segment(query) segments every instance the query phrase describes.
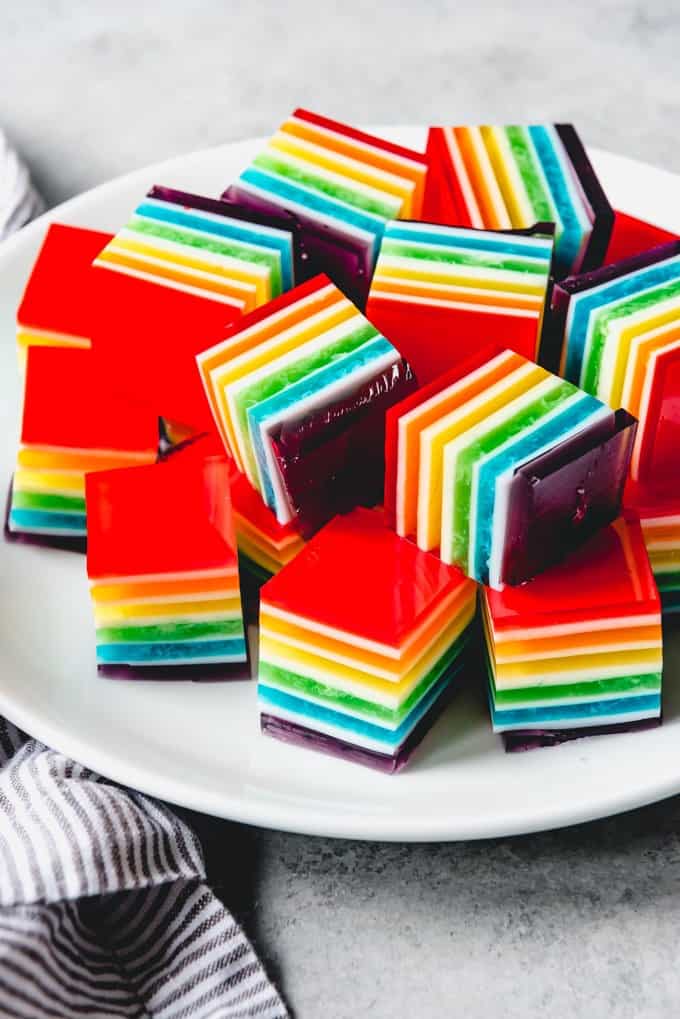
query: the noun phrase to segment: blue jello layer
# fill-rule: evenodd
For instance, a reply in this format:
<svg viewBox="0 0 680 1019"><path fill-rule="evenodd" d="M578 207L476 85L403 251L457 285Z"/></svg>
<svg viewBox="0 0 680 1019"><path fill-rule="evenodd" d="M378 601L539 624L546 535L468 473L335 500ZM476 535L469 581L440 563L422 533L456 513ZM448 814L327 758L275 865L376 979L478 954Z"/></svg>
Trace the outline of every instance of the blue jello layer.
<svg viewBox="0 0 680 1019"><path fill-rule="evenodd" d="M527 239L524 243L510 234L505 237L499 234L493 235L485 231L480 231L442 227L441 229L429 229L426 224L412 224L402 221L391 221L384 232L386 238L413 243L424 243L447 248L460 248L474 251L493 252L506 256L515 256L528 259L545 260L547 273L552 255L552 239L544 240L539 237Z"/></svg>
<svg viewBox="0 0 680 1019"><path fill-rule="evenodd" d="M661 712L661 694L646 694L645 695L614 698L582 703L518 709L496 710L490 696L490 705L492 721L495 729L501 729L505 726L516 727L558 728L568 723L582 720L595 722L601 718L619 717L623 723L630 716L657 717Z"/></svg>
<svg viewBox="0 0 680 1019"><path fill-rule="evenodd" d="M55 531L76 535L86 535L86 515L81 513L70 513L22 509L10 509L9 520L9 526L10 530L40 533Z"/></svg>
<svg viewBox="0 0 680 1019"><path fill-rule="evenodd" d="M556 242L556 260L563 271L569 271L574 264L581 248L583 237L582 225L575 211L573 202L574 186L569 187L569 169L562 164L555 143L562 145L554 128L543 125L532 125L528 129L563 225L563 230Z"/></svg>
<svg viewBox="0 0 680 1019"><path fill-rule="evenodd" d="M391 752L402 744L429 709L447 689L455 675L463 667L459 658L452 665L417 704L396 729L390 729L328 708L263 684L258 683L258 695L262 706L266 712L276 715L278 709L297 715L302 724L307 724L313 729L314 723L329 725L342 730L346 733L347 740L351 742L352 735L365 738L383 744Z"/></svg>
<svg viewBox="0 0 680 1019"><path fill-rule="evenodd" d="M148 643L138 642L98 644L96 650L98 662L102 664L153 664L186 663L208 661L245 661L247 656L245 640L241 638L230 639Z"/></svg>
<svg viewBox="0 0 680 1019"><path fill-rule="evenodd" d="M284 291L293 287L293 256L291 235L272 227L261 227L257 224L250 224L246 221L229 219L227 212L223 221L217 216L209 217L194 209L190 211L173 203L168 203L155 199L149 199L139 204L134 214L158 220L169 224L210 233L216 235L271 249L280 255L282 280Z"/></svg>
<svg viewBox="0 0 680 1019"><path fill-rule="evenodd" d="M284 178L253 166L248 168L242 173L240 180L257 188L269 195L272 201L277 201L284 209L288 201L304 207L312 219L315 212L346 224L350 227L363 231L373 236L373 258L377 257L377 246L383 234L385 222L381 217L358 209L352 206L309 189L298 186Z"/></svg>

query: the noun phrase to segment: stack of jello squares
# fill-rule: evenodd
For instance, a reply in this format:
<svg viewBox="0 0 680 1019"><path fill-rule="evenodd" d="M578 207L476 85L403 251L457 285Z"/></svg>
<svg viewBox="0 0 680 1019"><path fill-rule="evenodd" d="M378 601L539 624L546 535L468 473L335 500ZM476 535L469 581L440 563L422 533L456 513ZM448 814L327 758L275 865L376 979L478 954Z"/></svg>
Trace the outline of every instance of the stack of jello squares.
<svg viewBox="0 0 680 1019"><path fill-rule="evenodd" d="M574 734L649 723L660 718L661 658L660 607L638 521L619 516L635 432L635 420L513 352L490 349L483 350L390 410L387 417L385 505L398 533L457 567L481 584L490 705L494 731L505 733L508 749L560 741Z"/></svg>
<svg viewBox="0 0 680 1019"><path fill-rule="evenodd" d="M262 730L269 735L391 773L401 769L462 683L479 681L488 693L492 726L511 750L659 723L661 715L661 599L667 611L680 609L680 503L675 482L680 414L680 249L676 241L641 252L650 229L616 219L576 132L569 125L465 126L430 129L426 155L298 108L219 199L154 186L115 235L53 225L39 254L18 314L19 361L26 370L23 427L7 521L8 537L87 548L87 567L95 613L97 665L104 675L162 678L227 678L248 673L240 578L260 590L258 699Z"/></svg>

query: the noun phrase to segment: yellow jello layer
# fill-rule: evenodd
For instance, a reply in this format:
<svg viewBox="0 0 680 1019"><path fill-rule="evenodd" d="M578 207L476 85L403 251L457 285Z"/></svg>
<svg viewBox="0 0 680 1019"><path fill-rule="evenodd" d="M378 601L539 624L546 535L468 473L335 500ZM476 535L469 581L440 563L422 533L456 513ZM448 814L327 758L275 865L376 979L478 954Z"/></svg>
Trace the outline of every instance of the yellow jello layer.
<svg viewBox="0 0 680 1019"><path fill-rule="evenodd" d="M292 533L286 535L279 541L272 539L269 535L255 527L247 518L234 511L234 519L237 535L248 541L253 545L258 547L274 558L280 559L282 564L293 558L306 542L299 535Z"/></svg>
<svg viewBox="0 0 680 1019"><path fill-rule="evenodd" d="M341 629L297 616L267 602L266 593L260 611L292 626L301 628L316 647L320 636L339 642L344 647L351 646L363 659L364 651L371 652L384 657L391 662L401 662L410 654L412 649L425 633L432 634L439 627L443 627L456 616L467 603L474 604L476 599L476 587L472 581L465 580L454 590L448 593L423 620L403 637L399 646L381 643Z"/></svg>
<svg viewBox="0 0 680 1019"><path fill-rule="evenodd" d="M121 602L145 599L154 600L163 598L171 600L184 600L187 596L196 595L207 599L213 591L216 597L232 598L239 591L237 570L210 576L180 577L168 579L156 579L128 581L124 579L93 581L90 585L90 592L93 600L99 603Z"/></svg>
<svg viewBox="0 0 680 1019"><path fill-rule="evenodd" d="M471 622L475 612L475 602L469 598L459 599L457 606L437 615L422 632L417 640L409 648L408 652L398 661L367 650L358 649L354 645L339 641L273 616L267 612L266 605L262 605L260 615L260 634L292 648L318 654L331 661L351 667L365 669L392 682L396 682L407 672L414 668L442 631L444 621L452 642Z"/></svg>
<svg viewBox="0 0 680 1019"><path fill-rule="evenodd" d="M415 183L380 169L343 155L282 130L269 139L269 147L315 164L331 172L347 176L363 184L380 190L401 199L402 203L400 218L413 218L413 198L415 190Z"/></svg>
<svg viewBox="0 0 680 1019"><path fill-rule="evenodd" d="M680 547L677 548L653 549L649 551L649 557L651 566L654 573L665 572L680 572Z"/></svg>
<svg viewBox="0 0 680 1019"><path fill-rule="evenodd" d="M224 278L212 271L193 266L190 260L173 258L166 261L157 250L150 251L144 250L142 245L123 245L117 240L109 245L98 257L98 263L109 264L136 272L148 274L224 299L241 306L245 313L254 310L257 305L256 288Z"/></svg>
<svg viewBox="0 0 680 1019"><path fill-rule="evenodd" d="M39 470L20 468L15 471L13 482L15 490L22 491L48 491L59 494L85 496L85 473L81 471L62 470L58 471Z"/></svg>
<svg viewBox="0 0 680 1019"><path fill-rule="evenodd" d="M663 662L661 647L645 650L628 650L606 653L578 655L562 659L558 658L545 659L506 664L492 663L496 687L506 689L519 688L529 685L551 685L573 681L585 681L620 676L643 674L661 671Z"/></svg>
<svg viewBox="0 0 680 1019"><path fill-rule="evenodd" d="M70 470L89 471L106 470L138 464L150 464L156 462L157 450L135 452L100 450L94 451L84 450L75 450L63 447L43 447L22 445L17 454L17 467L51 471L61 469Z"/></svg>
<svg viewBox="0 0 680 1019"><path fill-rule="evenodd" d="M34 346L65 347L84 349L88 349L92 346L90 338L69 335L64 333L40 330L17 324L17 353L19 368L23 375L25 371L28 347Z"/></svg>
<svg viewBox="0 0 680 1019"><path fill-rule="evenodd" d="M240 597L205 600L198 599L185 601L152 601L146 602L132 601L112 603L94 603L94 613L96 622L101 625L143 619L147 621L190 617L215 618L239 617L241 613L241 604Z"/></svg>
<svg viewBox="0 0 680 1019"><path fill-rule="evenodd" d="M417 664L398 680L387 680L365 671L335 662L314 654L294 648L261 634L260 639L260 654L261 660L323 683L328 686L391 706L398 707L420 681L452 645L456 639L457 627L446 629Z"/></svg>
<svg viewBox="0 0 680 1019"><path fill-rule="evenodd" d="M284 564L278 557L271 555L258 544L249 540L237 528L237 542L240 553L241 552L251 560L269 573L274 574L278 573Z"/></svg>
<svg viewBox="0 0 680 1019"><path fill-rule="evenodd" d="M563 656L572 657L592 652L605 651L615 648L622 651L626 649L635 650L659 648L662 642L662 631L660 626L641 626L624 630L618 629L606 629L585 634L575 634L555 637L508 641L498 644L492 638L494 659L499 664L528 661L534 659L550 659Z"/></svg>

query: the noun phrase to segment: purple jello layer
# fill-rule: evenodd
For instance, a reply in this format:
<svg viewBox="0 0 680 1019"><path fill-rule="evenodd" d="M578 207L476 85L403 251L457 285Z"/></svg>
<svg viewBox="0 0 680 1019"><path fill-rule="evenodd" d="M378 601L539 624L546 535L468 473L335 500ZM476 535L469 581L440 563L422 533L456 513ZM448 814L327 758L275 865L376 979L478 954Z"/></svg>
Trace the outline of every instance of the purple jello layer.
<svg viewBox="0 0 680 1019"><path fill-rule="evenodd" d="M384 481L385 414L389 407L403 399L416 388L416 381L409 365L401 359L389 369L360 386L351 394L320 411L286 423L273 434L273 447L290 501L297 514L301 532L306 539L338 513L346 512L358 505L373 506L382 501Z"/></svg>
<svg viewBox="0 0 680 1019"><path fill-rule="evenodd" d="M569 124L556 124L555 128L564 146L592 210L594 214L593 230L580 268L584 272L601 266L604 260L614 224L614 211L608 200L582 143L573 126Z"/></svg>
<svg viewBox="0 0 680 1019"><path fill-rule="evenodd" d="M300 227L301 257L304 263L297 283L303 282L320 273L326 273L340 289L363 310L365 306L374 266L373 239L364 241L343 233L340 227L334 229L296 211L293 215ZM223 200L233 202L245 209L268 215L280 214L286 207L253 194L236 183L230 186L222 195Z"/></svg>
<svg viewBox="0 0 680 1019"><path fill-rule="evenodd" d="M657 719L646 719L614 725L597 726L574 729L554 730L520 730L502 733L505 751L511 753L555 746L568 742L591 736L641 731L655 728L661 725L661 718Z"/></svg>
<svg viewBox="0 0 680 1019"><path fill-rule="evenodd" d="M219 199L214 199L155 184L148 193L148 197L195 209L206 212L289 232L293 238L295 280L298 284L308 277L308 268L309 256L304 250L302 231L299 221L293 214L275 206L266 209L242 202L237 198L225 195Z"/></svg>
<svg viewBox="0 0 680 1019"><path fill-rule="evenodd" d="M563 559L598 530L619 516L637 422L627 411L620 410L614 413L614 428L603 435L599 425L589 429L519 468L513 478L510 492L501 580L510 585L521 584Z"/></svg>
<svg viewBox="0 0 680 1019"><path fill-rule="evenodd" d="M85 536L64 536L12 531L9 527L9 521L12 499L12 484L10 484L6 501L4 521L4 537L6 541L14 543L38 547L52 548L67 551L72 551L84 554L87 549L87 540Z"/></svg>
<svg viewBox="0 0 680 1019"><path fill-rule="evenodd" d="M98 664L97 670L100 675L108 679L127 680L182 681L189 680L195 682L217 682L250 680L252 676L249 662L228 663L164 666L150 666L106 665Z"/></svg>
<svg viewBox="0 0 680 1019"><path fill-rule="evenodd" d="M448 705L455 691L453 687L449 686L423 717L394 755L385 754L354 745L346 741L315 731L304 726L262 712L260 719L262 732L289 744L305 748L330 755L352 763L360 764L388 774L396 773L406 765L417 748L443 711Z"/></svg>

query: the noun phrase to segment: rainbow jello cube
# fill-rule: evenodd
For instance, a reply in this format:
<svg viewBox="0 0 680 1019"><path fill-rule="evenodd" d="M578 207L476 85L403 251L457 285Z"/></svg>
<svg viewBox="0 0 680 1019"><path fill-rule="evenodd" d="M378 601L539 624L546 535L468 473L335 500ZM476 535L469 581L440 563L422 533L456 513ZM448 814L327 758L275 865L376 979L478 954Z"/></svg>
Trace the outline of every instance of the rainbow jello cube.
<svg viewBox="0 0 680 1019"><path fill-rule="evenodd" d="M282 526L295 521L305 537L339 511L361 503L369 505L380 502L384 458L384 416L386 409L413 389L415 382L410 370L396 350L326 276L318 276L242 320L228 331L227 339L199 355L197 361L216 424L229 453Z"/></svg>
<svg viewBox="0 0 680 1019"><path fill-rule="evenodd" d="M529 230L504 233L414 222L393 221L386 226L366 306L366 315L395 345L411 365L421 385L428 383L484 344L495 342L498 349L509 348L533 360L537 359L553 252L552 225L544 225Z"/></svg>
<svg viewBox="0 0 680 1019"><path fill-rule="evenodd" d="M92 323L98 316L98 302L93 301L91 284L93 260L112 238L112 234L52 222L48 229L26 285L17 313L17 339L19 363L22 371L25 367L27 347L34 345L90 348Z"/></svg>
<svg viewBox="0 0 680 1019"><path fill-rule="evenodd" d="M444 562L455 564L468 576L494 588L523 582L555 563L599 528L618 516L636 422L624 411L617 411L514 352L486 348L391 409L387 414L385 505L399 535L414 537L422 551L437 551Z"/></svg>
<svg viewBox="0 0 680 1019"><path fill-rule="evenodd" d="M98 668L104 675L208 679L245 677L247 652L241 604L236 543L229 492L230 466L225 456L196 456L193 450L185 457L181 451L151 466L93 473L87 477L88 573L95 614Z"/></svg>
<svg viewBox="0 0 680 1019"><path fill-rule="evenodd" d="M631 462L631 476L634 482L650 483L677 469L680 438L680 242L672 242L588 274L568 278L555 287L552 298L552 328L561 347L561 371L564 376L611 406L622 406L640 420Z"/></svg>
<svg viewBox="0 0 680 1019"><path fill-rule="evenodd" d="M429 133L427 151L430 167L428 175L424 217L438 222L496 230L531 227L538 222L553 222L555 226L555 266L557 277L602 265L612 228L614 214L575 129L566 123L537 125L432 127Z"/></svg>
<svg viewBox="0 0 680 1019"><path fill-rule="evenodd" d="M294 214L302 225L304 243L313 272L326 272L360 307L364 304L385 222L395 218L417 218L421 215L428 161L424 155L302 109L296 109L234 184L224 194L263 210L284 209Z"/></svg>
<svg viewBox="0 0 680 1019"><path fill-rule="evenodd" d="M263 731L286 742L322 751L390 773L402 768L444 707L464 667L476 600L476 586L458 571L394 533L379 510L357 509L332 521L261 590L259 675L258 690ZM356 565L363 564L359 584Z"/></svg>
<svg viewBox="0 0 680 1019"><path fill-rule="evenodd" d="M494 731L504 734L507 750L554 744L577 736L649 726L661 720L662 636L659 598L638 520L623 516L594 536L566 561L518 588L507 587L501 592L483 589L482 604L489 672L489 697Z"/></svg>
<svg viewBox="0 0 680 1019"><path fill-rule="evenodd" d="M158 451L158 418L147 406L137 404L109 390L107 382L99 373L92 351L57 347L30 346L28 350L21 435L12 487L6 530L8 538L31 539L39 543L80 546L86 534L85 503L85 475L90 471L155 462Z"/></svg>
<svg viewBox="0 0 680 1019"><path fill-rule="evenodd" d="M230 323L292 287L295 278L297 225L291 217L248 214L238 205L155 186L136 208L131 218L96 258L94 280L97 297L103 310L94 332L94 347L102 363L102 369L119 387L152 403L163 418L199 432L210 426L210 415L194 363L195 354L218 340Z"/></svg>

